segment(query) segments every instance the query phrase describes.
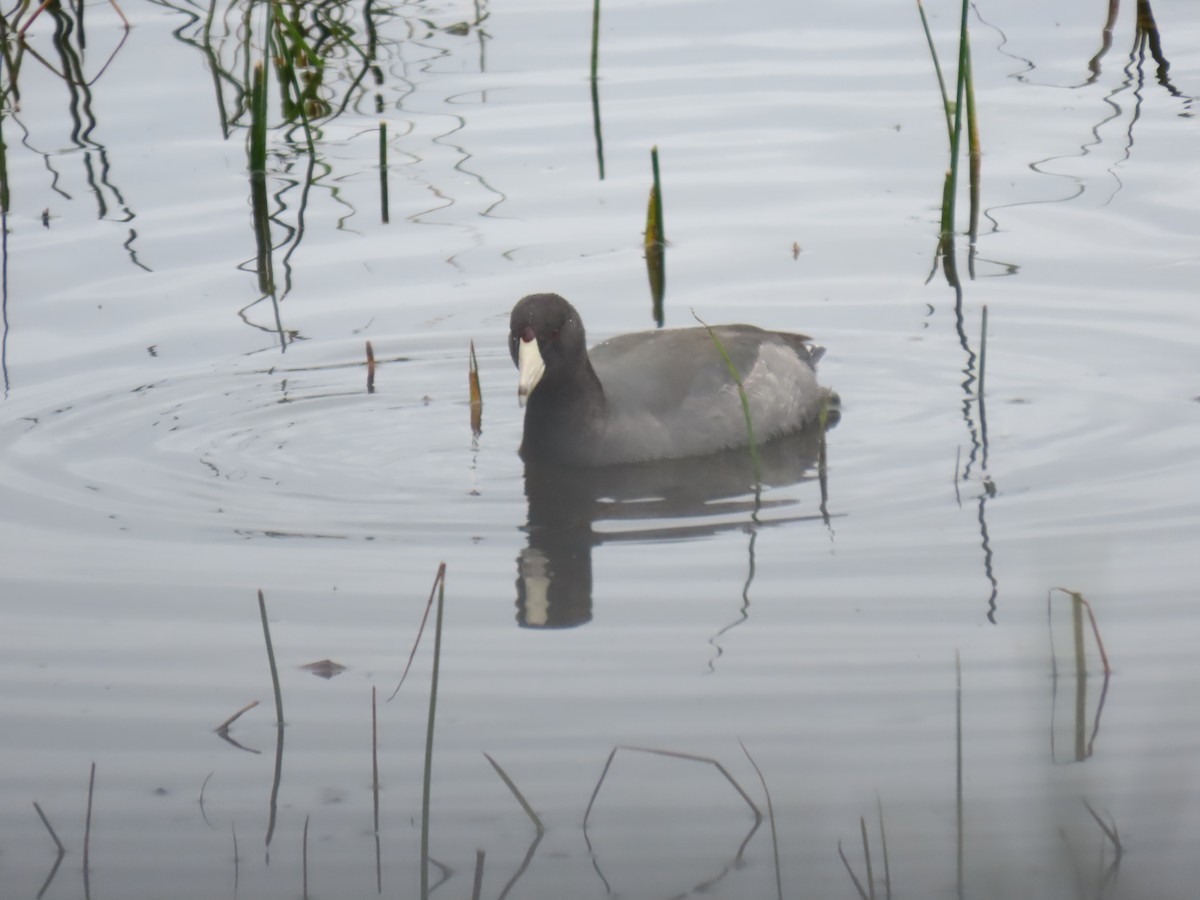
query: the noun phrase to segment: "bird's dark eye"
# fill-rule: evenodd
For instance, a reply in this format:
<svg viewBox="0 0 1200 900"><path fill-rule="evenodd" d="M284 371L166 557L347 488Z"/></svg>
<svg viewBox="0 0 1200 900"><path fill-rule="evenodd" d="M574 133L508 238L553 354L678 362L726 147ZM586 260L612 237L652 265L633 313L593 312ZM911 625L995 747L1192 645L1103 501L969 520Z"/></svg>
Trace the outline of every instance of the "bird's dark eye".
<svg viewBox="0 0 1200 900"><path fill-rule="evenodd" d="M557 340L560 332L559 329L555 329L550 332L549 337L552 340Z"/></svg>

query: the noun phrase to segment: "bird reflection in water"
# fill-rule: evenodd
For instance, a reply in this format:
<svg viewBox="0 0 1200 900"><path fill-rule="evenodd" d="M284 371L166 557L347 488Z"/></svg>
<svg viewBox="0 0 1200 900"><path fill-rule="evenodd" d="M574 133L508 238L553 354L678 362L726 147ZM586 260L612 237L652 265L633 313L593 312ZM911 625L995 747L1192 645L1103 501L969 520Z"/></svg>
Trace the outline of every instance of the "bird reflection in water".
<svg viewBox="0 0 1200 900"><path fill-rule="evenodd" d="M815 424L799 432L768 442L758 448L761 478L756 482L753 463L747 447L701 457L583 469L526 464L525 491L528 502L527 545L517 557L517 622L521 627L552 629L580 626L592 620L592 548L611 542L681 540L805 520L829 521L824 429ZM820 498L817 513L800 514L799 508L809 509L811 491L794 488L816 480ZM826 425L835 424L836 413Z"/></svg>

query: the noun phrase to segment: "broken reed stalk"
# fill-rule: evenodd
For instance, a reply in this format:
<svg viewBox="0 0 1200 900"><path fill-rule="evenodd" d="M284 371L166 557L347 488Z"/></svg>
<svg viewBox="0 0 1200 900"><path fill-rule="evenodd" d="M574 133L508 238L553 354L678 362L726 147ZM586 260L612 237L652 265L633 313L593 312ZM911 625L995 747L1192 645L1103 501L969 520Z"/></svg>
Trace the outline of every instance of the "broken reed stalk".
<svg viewBox="0 0 1200 900"><path fill-rule="evenodd" d="M588 836L588 824L591 812L603 786L618 751L623 751L649 754L689 762L711 764L723 778L730 784L753 813L755 822L750 835L761 825L764 816L750 796L720 761L714 758L685 752L646 747L623 745L617 745L612 748L586 807L582 824L585 842L590 850L591 845ZM744 842L738 854L739 859L745 846Z"/></svg>
<svg viewBox="0 0 1200 900"><path fill-rule="evenodd" d="M429 830L431 795L433 742L436 717L437 693L440 668L440 653L442 634L446 564L442 562L439 566L434 584L437 594L437 610L434 632L434 645L424 759L422 813L421 824L421 900L429 900Z"/></svg>
<svg viewBox="0 0 1200 900"><path fill-rule="evenodd" d="M543 823L512 779L493 757L488 752L483 753L486 758L518 802L527 816L534 825L536 830L539 835L543 834L545 830Z"/></svg>
<svg viewBox="0 0 1200 900"><path fill-rule="evenodd" d="M441 575L444 568L444 562L435 579L425 608L421 622L402 675L395 689L388 699L389 703L395 697L407 676L413 662L437 592Z"/></svg>
<svg viewBox="0 0 1200 900"><path fill-rule="evenodd" d="M32 805L55 843L59 856L65 853L65 848L39 804L35 800Z"/></svg>
<svg viewBox="0 0 1200 900"><path fill-rule="evenodd" d="M869 900L867 892L864 889L844 852L840 839L837 845L838 854L847 872L850 877L861 900Z"/></svg>
<svg viewBox="0 0 1200 900"><path fill-rule="evenodd" d="M284 723L281 691L278 674L268 622L263 592L260 588L257 594L261 618L275 701L277 726L282 727Z"/></svg>
<svg viewBox="0 0 1200 900"><path fill-rule="evenodd" d="M1086 611L1101 659L1104 673L1106 677L1111 675L1111 668L1099 630L1095 615L1090 603L1080 592L1071 590L1064 587L1056 587L1049 590L1047 598L1048 616L1051 596L1055 590L1066 594L1071 598L1073 605L1073 617L1080 620L1080 624L1076 629L1077 634L1081 629L1081 611ZM1077 637L1076 654L1083 653Z"/></svg>
<svg viewBox="0 0 1200 900"><path fill-rule="evenodd" d="M367 375L366 389L368 394L373 394L375 390L375 378L376 364L371 341L367 340L366 345Z"/></svg>
<svg viewBox="0 0 1200 900"><path fill-rule="evenodd" d="M1115 859L1113 865L1115 867L1123 855L1124 849L1119 837L1119 834L1114 821L1111 826L1103 820L1091 805L1086 799L1082 799L1084 806L1102 831L1112 844L1115 852Z"/></svg>
<svg viewBox="0 0 1200 900"><path fill-rule="evenodd" d="M388 167L387 156L387 121L381 121L379 131L379 158L381 213L381 220L384 225L389 223Z"/></svg>
<svg viewBox="0 0 1200 900"><path fill-rule="evenodd" d="M860 816L860 829L863 848L865 867L865 878L867 882L868 892L868 897L872 900L876 900L873 871L867 828L865 822L865 817Z"/></svg>
<svg viewBox="0 0 1200 900"><path fill-rule="evenodd" d="M227 734L231 725L246 712L260 704L256 699L247 704L230 716L215 729L215 732L219 734Z"/></svg>
<svg viewBox="0 0 1200 900"><path fill-rule="evenodd" d="M479 371L473 339L470 341L468 378L469 384L470 412L471 429L474 436L478 437L481 433L482 398Z"/></svg>
<svg viewBox="0 0 1200 900"><path fill-rule="evenodd" d="M693 317L705 328L727 367L737 386L745 420L748 439L748 446L754 472L756 484L761 482L761 465L754 433L752 418L748 397L737 369L711 326L704 322L693 310Z"/></svg>

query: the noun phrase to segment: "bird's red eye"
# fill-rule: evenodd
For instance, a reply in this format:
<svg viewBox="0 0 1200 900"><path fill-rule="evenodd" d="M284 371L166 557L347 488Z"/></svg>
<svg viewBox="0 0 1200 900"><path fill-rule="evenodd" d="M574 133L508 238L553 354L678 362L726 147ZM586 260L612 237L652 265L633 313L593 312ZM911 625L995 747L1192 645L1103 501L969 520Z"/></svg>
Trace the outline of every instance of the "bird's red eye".
<svg viewBox="0 0 1200 900"><path fill-rule="evenodd" d="M559 336L559 329L554 329L549 336L551 340L556 340Z"/></svg>

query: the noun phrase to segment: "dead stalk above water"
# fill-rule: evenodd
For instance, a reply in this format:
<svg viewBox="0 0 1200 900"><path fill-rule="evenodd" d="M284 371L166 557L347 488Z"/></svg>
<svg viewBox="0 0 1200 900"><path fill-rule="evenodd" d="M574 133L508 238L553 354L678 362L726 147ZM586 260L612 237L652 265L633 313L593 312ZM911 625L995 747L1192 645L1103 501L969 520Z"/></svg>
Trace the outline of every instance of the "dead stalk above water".
<svg viewBox="0 0 1200 900"><path fill-rule="evenodd" d="M474 342L472 338L469 349L469 367L468 374L471 431L476 438L480 435L482 430L482 399L480 377Z"/></svg>
<svg viewBox="0 0 1200 900"><path fill-rule="evenodd" d="M247 704L238 710L219 725L214 731L218 734L224 735L228 733L230 726L245 713L257 706L260 701L256 700Z"/></svg>

